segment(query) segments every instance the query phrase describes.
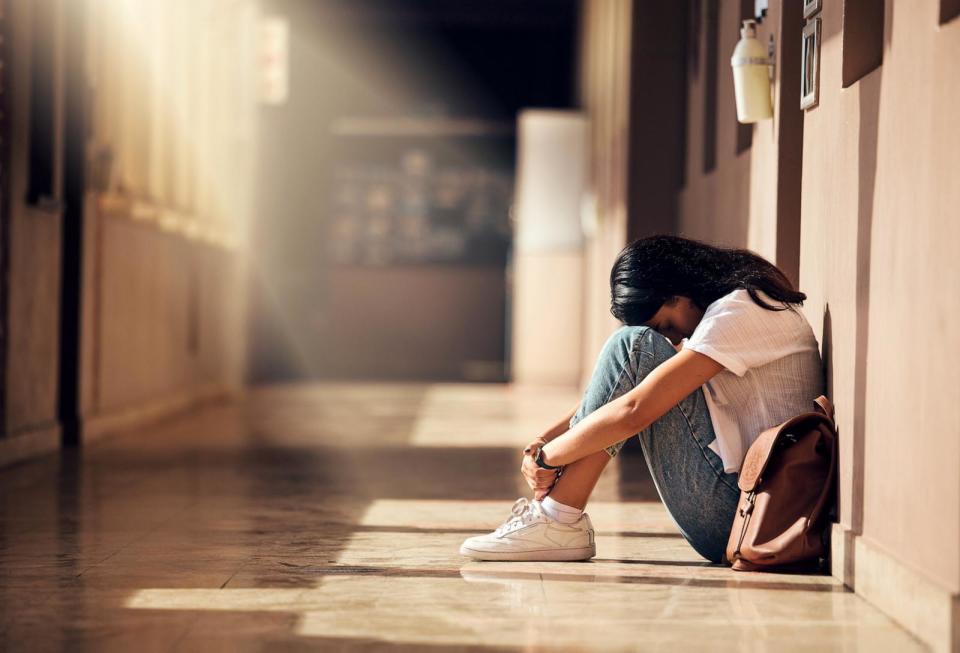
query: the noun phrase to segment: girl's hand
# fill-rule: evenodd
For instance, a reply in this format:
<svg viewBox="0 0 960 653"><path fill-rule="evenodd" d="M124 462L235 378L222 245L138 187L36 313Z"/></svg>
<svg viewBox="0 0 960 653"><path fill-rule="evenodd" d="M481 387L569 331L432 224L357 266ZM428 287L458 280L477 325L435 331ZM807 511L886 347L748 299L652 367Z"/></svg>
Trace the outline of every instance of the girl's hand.
<svg viewBox="0 0 960 653"><path fill-rule="evenodd" d="M541 439L533 442L524 449L524 454L521 466L521 472L529 485L534 491L534 498L539 501L548 495L559 475L559 470L547 470L538 466L534 459L540 449L545 444Z"/></svg>

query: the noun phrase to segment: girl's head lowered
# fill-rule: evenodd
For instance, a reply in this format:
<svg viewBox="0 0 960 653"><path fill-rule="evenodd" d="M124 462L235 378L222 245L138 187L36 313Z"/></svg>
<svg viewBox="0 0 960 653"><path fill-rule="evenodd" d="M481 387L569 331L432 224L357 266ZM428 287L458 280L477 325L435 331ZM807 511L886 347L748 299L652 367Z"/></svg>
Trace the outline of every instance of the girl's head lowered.
<svg viewBox="0 0 960 653"><path fill-rule="evenodd" d="M674 341L690 336L709 304L737 289L745 289L756 304L768 310L783 310L782 304L801 304L807 295L794 289L789 280L776 266L749 250L720 248L697 241L675 236L653 236L634 241L620 252L611 270L611 312L620 321L629 326L645 325L653 327ZM772 305L759 295L758 290L778 304Z"/></svg>

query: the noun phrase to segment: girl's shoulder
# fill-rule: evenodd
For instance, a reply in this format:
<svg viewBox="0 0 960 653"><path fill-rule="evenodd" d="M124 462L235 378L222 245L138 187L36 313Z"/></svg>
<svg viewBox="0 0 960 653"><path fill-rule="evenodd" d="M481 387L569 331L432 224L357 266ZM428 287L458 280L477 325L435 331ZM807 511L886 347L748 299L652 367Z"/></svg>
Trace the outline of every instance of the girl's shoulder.
<svg viewBox="0 0 960 653"><path fill-rule="evenodd" d="M771 311L758 304L754 299L749 290L742 288L738 288L719 298L707 307L707 312L712 308L720 309L729 308L735 308L750 311L758 310L766 312L783 312L781 311ZM798 307L794 305L789 304L770 298L767 294L760 290L753 291L762 301L770 306L792 312L797 312Z"/></svg>
<svg viewBox="0 0 960 653"><path fill-rule="evenodd" d="M762 306L755 301L747 289L739 288L721 297L707 307L704 314L704 318L724 322L729 322L733 321L783 325L788 322L798 326L808 325L806 318L799 306L778 301L771 298L761 291L755 291L757 295L762 301L779 310L771 310Z"/></svg>

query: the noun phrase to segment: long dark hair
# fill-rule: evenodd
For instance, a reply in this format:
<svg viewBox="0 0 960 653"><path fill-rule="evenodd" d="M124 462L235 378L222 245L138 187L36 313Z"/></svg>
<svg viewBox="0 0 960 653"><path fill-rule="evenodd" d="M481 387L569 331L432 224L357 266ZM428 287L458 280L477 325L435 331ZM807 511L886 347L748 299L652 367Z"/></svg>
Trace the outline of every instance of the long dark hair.
<svg viewBox="0 0 960 653"><path fill-rule="evenodd" d="M788 304L801 305L807 295L796 290L788 278L773 264L749 250L722 248L682 237L661 235L635 240L621 251L611 269L611 313L626 325L640 325L650 320L663 304L673 296L687 296L701 309L736 289L745 289L755 303L767 310L785 310ZM759 291L780 305L772 305L759 296Z"/></svg>

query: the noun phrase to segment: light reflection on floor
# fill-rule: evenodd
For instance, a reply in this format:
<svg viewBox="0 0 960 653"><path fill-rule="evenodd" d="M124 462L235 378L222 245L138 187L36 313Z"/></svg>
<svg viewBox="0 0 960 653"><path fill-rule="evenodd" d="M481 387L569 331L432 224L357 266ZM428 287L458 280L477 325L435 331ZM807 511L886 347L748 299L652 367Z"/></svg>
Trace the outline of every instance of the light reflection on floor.
<svg viewBox="0 0 960 653"><path fill-rule="evenodd" d="M570 391L483 386L293 386L260 391L248 411L220 407L181 421L100 442L77 461L44 461L4 471L0 485L0 649L29 642L37 649L89 648L126 650L367 649L388 645L408 649L549 650L920 650L919 645L880 613L827 576L739 574L705 562L687 545L653 495L641 461L628 458L608 470L589 509L598 533L598 557L590 563L482 563L465 561L456 553L462 538L500 523L521 487L517 474L517 445L529 440L531 424L544 424L574 396Z"/></svg>
<svg viewBox="0 0 960 653"><path fill-rule="evenodd" d="M815 643L827 648L846 639L842 631L870 627L896 635L885 618L830 579L822 576L776 576L740 574L704 562L678 536L660 506L651 502L599 503L591 508L597 528L609 534L597 538L602 558L590 563L466 563L454 554L464 535L501 516L503 502L374 501L339 557L332 563L304 559L289 565L316 580L311 588L197 590L161 589L139 591L128 601L128 607L177 610L284 611L299 615L295 631L301 635L364 639L370 637L407 644L486 644L504 647L512 646L631 647L640 636L644 642L703 651L718 639L760 637L779 648L787 647L802 628L804 641L793 642L801 649ZM630 530L642 525L650 531ZM874 646L881 640L868 637Z"/></svg>

